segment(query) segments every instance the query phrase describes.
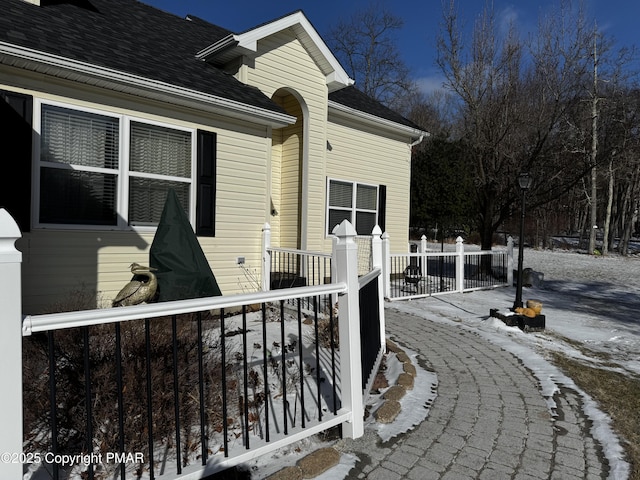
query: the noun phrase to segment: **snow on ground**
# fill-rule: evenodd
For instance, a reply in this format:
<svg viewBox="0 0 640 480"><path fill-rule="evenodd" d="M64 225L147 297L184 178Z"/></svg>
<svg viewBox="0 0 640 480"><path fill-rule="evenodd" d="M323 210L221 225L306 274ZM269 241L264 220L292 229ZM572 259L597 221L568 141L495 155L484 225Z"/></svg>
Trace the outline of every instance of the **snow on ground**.
<svg viewBox="0 0 640 480"><path fill-rule="evenodd" d="M525 333L514 327L508 327L501 321L489 316L490 309L495 308L506 313L513 305L516 288L504 288L460 294L445 295L406 302L394 302L391 306L433 321L461 323L515 354L533 371L540 381L543 393L553 409L552 395L562 384L580 391L573 382L547 361L549 351L558 351L602 368L610 368L631 376L640 376L640 257L592 256L570 251L545 251L525 249L523 260L524 267L544 274L544 283L540 287L523 289L523 300L534 299L543 302L543 313L546 317L545 331ZM582 392L586 412L593 422L593 434L602 444L611 465L613 478L626 478L629 466L623 459L623 451L617 438L611 429L609 417L600 411L592 399Z"/></svg>
<svg viewBox="0 0 640 480"><path fill-rule="evenodd" d="M450 294L416 300L395 302L386 305L436 322L455 322L473 330L519 357L534 373L540 381L542 393L548 400L550 409L554 409L553 394L563 385L582 393L586 413L593 422L593 434L601 442L611 467L611 478L627 478L629 470L620 442L611 428L609 416L599 410L595 402L547 360L549 351L557 351L603 368L611 368L631 376L640 376L640 258L636 255L625 258L614 255L604 257L564 250L535 250L527 248L524 252L523 266L544 274L544 282L540 287L523 289L523 300L536 299L543 303L543 313L546 317L546 327L544 331L525 333L515 327L508 327L500 320L490 317L489 311L494 308L506 313L513 305L516 288L503 288L459 294ZM426 381L415 384L425 386L402 399L403 412L420 411L421 418L401 417L390 425L380 426L369 420L365 428L374 428L383 441L410 430L428 415L428 408L424 408L435 396L430 386L437 384L437 375L423 371L418 366L418 374L427 375ZM320 480L344 478L355 463L355 457L344 455L340 464L326 472ZM290 465L290 451L279 459L277 454L257 461L262 466L269 464L274 472L281 460ZM301 456L321 446L317 444L293 448ZM391 361L386 375L392 383L395 370Z"/></svg>
<svg viewBox="0 0 640 480"><path fill-rule="evenodd" d="M473 330L519 357L539 379L543 395L548 399L550 410L555 407L552 397L562 384L582 393L586 413L593 422L593 434L601 442L611 467L611 479L628 477L629 466L623 459L623 451L619 440L611 428L609 417L599 410L595 402L547 360L549 351L557 351L604 368L611 368L629 375L640 376L640 257L634 256L625 258L617 256L590 256L576 251L556 250L535 250L526 248L523 259L524 266L544 275L543 286L523 289L523 300L536 299L543 303L543 313L546 317L546 327L544 331L526 333L489 316L489 311L494 308L506 313L513 305L516 288L503 288L459 294L450 294L409 301L398 301L386 305L436 322L455 322ZM419 387L402 399L403 413L393 424L381 426L370 420L365 427L375 429L382 440L387 440L411 429L429 415L427 406L437 394L430 388L437 383L437 374L422 370L414 360L419 375L425 375L424 381L416 382ZM312 438L294 445L280 452L257 459L251 470L264 474L265 470L276 471L322 445ZM316 480L344 478L355 464L356 457L343 455L341 463ZM398 372L391 358L386 374L392 384ZM419 418L411 416L411 412L420 412ZM412 358L416 353L406 351Z"/></svg>
<svg viewBox="0 0 640 480"><path fill-rule="evenodd" d="M490 308L506 312L513 304L516 288L503 288L459 294L450 294L416 300L394 302L386 306L439 322L455 322L475 331L519 357L538 377L544 395L553 409L553 395L562 384L580 391L573 382L547 361L548 351L557 351L604 368L610 368L631 376L640 376L640 257L594 256L567 250L535 250L527 248L524 253L524 266L544 275L543 286L523 289L523 300L534 299L542 301L546 324L545 331L525 333L489 316ZM437 385L437 374L421 370L414 358L420 380L413 391L402 399L402 414L390 425L379 425L370 419L365 428L375 429L383 442L411 429L427 417L429 405L437 395L432 386ZM583 393L586 412L593 422L593 435L600 440L611 466L613 478L626 478L628 470L619 441L611 429L608 416L601 412L593 400ZM310 438L244 465L252 472L273 473L323 445L319 438ZM357 461L355 457L344 454L340 464L327 472L323 479L344 478ZM392 385L400 370L389 355L386 375ZM259 348L274 347L272 341ZM411 358L416 356L415 352L406 351ZM372 399L374 412L376 398L373 394ZM260 337L253 344L257 350ZM258 332L253 326L249 331Z"/></svg>
<svg viewBox="0 0 640 480"><path fill-rule="evenodd" d="M640 258L612 256L603 257L563 251L547 251L525 250L523 265L545 274L542 288L524 289L523 298L535 298L542 301L547 320L546 333L552 332L570 339L590 349L610 356L610 362L618 364L621 370L640 375ZM553 336L547 348L570 348ZM533 337L546 340L550 337L544 333ZM509 294L510 289L506 289L500 293Z"/></svg>

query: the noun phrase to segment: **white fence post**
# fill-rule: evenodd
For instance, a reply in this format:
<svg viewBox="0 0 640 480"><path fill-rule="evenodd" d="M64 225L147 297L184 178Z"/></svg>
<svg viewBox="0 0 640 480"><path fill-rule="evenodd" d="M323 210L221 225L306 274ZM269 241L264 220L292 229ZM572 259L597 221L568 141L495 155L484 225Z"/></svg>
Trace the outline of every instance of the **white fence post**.
<svg viewBox="0 0 640 480"><path fill-rule="evenodd" d="M426 255L420 255L420 271L423 276L427 277L427 259ZM427 250L427 239L425 235L422 235L419 249L419 253L426 254Z"/></svg>
<svg viewBox="0 0 640 480"><path fill-rule="evenodd" d="M337 266L336 253L337 237L333 236L331 237L332 243L332 252L330 272L331 278L331 283L333 284L337 283ZM338 299L336 294L331 294L331 307L335 309Z"/></svg>
<svg viewBox="0 0 640 480"><path fill-rule="evenodd" d="M355 241L356 229L345 219L341 224L334 228L333 233L337 238L334 244L333 258L338 282L347 284L347 293L339 296L339 315L340 363L342 402L343 409L351 411L352 417L351 421L343 424L343 433L350 438L358 438L364 434L364 407L363 403L360 328L359 295L357 248Z"/></svg>
<svg viewBox="0 0 640 480"><path fill-rule="evenodd" d="M390 298L391 296L390 285L391 281L390 277L391 273L390 241L389 233L385 232L381 236L382 244L382 264L383 286L384 284L383 293L383 298Z"/></svg>
<svg viewBox="0 0 640 480"><path fill-rule="evenodd" d="M384 305L384 288L383 284L384 280L383 255L381 234L382 236L382 231L377 224L372 231L372 264L373 268L381 268L381 274L378 280L379 317L380 321L380 331L381 347L384 347L386 343L386 331Z"/></svg>
<svg viewBox="0 0 640 480"><path fill-rule="evenodd" d="M427 239L425 235L422 235L421 239L420 248L420 253L426 253L427 251Z"/></svg>
<svg viewBox="0 0 640 480"><path fill-rule="evenodd" d="M507 283L509 286L513 286L514 257L514 241L512 237L513 236L509 236L507 242Z"/></svg>
<svg viewBox="0 0 640 480"><path fill-rule="evenodd" d="M0 349L3 367L0 374L0 383L4 392L0 397L0 423L4 432L0 436L0 451L3 455L10 454L12 459L21 459L23 440L22 377L22 315L21 292L21 268L22 254L15 247L16 240L21 237L21 233L15 221L5 209L0 209L0 305L2 305L2 325L3 333L0 337ZM14 479L23 478L23 465L18 461L14 462L3 460L0 464L0 478Z"/></svg>
<svg viewBox="0 0 640 480"><path fill-rule="evenodd" d="M270 291L270 277L271 259L270 254L268 251L271 245L271 229L269 223L265 223L262 230L262 291Z"/></svg>
<svg viewBox="0 0 640 480"><path fill-rule="evenodd" d="M465 265L464 248L463 240L460 236L456 238L456 251L457 255L456 270L456 291L463 292L464 290L464 269Z"/></svg>

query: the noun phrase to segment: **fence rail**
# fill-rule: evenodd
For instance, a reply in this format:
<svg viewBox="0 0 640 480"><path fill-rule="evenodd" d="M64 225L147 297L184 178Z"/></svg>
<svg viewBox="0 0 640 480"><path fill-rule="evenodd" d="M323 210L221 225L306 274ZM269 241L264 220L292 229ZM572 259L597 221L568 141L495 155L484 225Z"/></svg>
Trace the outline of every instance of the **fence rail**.
<svg viewBox="0 0 640 480"><path fill-rule="evenodd" d="M511 238L506 249L486 251L465 251L462 239L458 236L455 252L435 252L427 250L424 237L419 253L387 254L386 261L388 272L386 276L385 297L391 300L405 299L500 287L512 285L513 279L513 243Z"/></svg>
<svg viewBox="0 0 640 480"><path fill-rule="evenodd" d="M336 425L350 419L349 412L341 411L339 358L333 310L319 311L320 296L346 292L344 283L327 286L289 289L284 296L271 292L224 299L218 297L114 309L35 316L25 318L25 371L31 379L25 389L25 398L33 401L25 421L26 451L33 455L80 455L93 452L88 462L67 469L55 462L41 465L53 479L66 478L71 472L92 480L98 471L113 476L118 469L119 478L135 478L139 471L149 478L182 478L183 473L198 471L206 475L240 462L262 450L291 442L291 438ZM133 465L108 463L107 455L126 455L133 452L140 456ZM313 311L303 311L302 304L313 297ZM285 308L285 300L294 300L297 309ZM321 328L328 332L326 342L322 342ZM151 316L162 306L162 317ZM39 398L49 398L48 402L37 403Z"/></svg>
<svg viewBox="0 0 640 480"><path fill-rule="evenodd" d="M418 253L391 253L389 247L389 236L376 227L370 236L355 236L358 262L357 269L359 277L369 274L374 268L373 244L380 243L382 297L391 300L406 299L507 286L513 284L513 240L509 238L507 248L488 251L466 250L461 237L456 240L456 250L452 252L436 252L427 248L426 237L422 238ZM279 248L270 246L270 228L267 224L263 230L263 289L284 288L307 283L317 285L325 283L332 277L331 256L327 254ZM330 299L335 303L335 298Z"/></svg>
<svg viewBox="0 0 640 480"><path fill-rule="evenodd" d="M491 251L469 252L464 253L465 276L464 277L464 291L468 291L506 286L508 285L509 256L507 250L493 250Z"/></svg>
<svg viewBox="0 0 640 480"><path fill-rule="evenodd" d="M319 253L273 247L266 249L270 260L269 290L314 285L320 285L331 283L331 255Z"/></svg>
<svg viewBox="0 0 640 480"><path fill-rule="evenodd" d="M456 291L456 253L432 253L416 254L390 254L390 277L388 299L398 299L408 297L418 297L452 292Z"/></svg>
<svg viewBox="0 0 640 480"><path fill-rule="evenodd" d="M384 352L385 339L384 334L381 330L381 316L379 308L380 282L381 269L374 269L371 274L361 278L359 292L360 320L361 362L363 375L362 382L362 388L366 398L370 390Z"/></svg>
<svg viewBox="0 0 640 480"><path fill-rule="evenodd" d="M455 253L422 252L406 254L390 254L388 235L376 227L369 238L357 238L355 229L346 221L335 228L332 255L288 250L270 246L270 229L265 225L263 240L262 292L87 311L21 317L21 254L13 246L22 233L6 211L0 208L0 300L6 320L0 341L0 354L5 366L0 372L4 392L0 399L0 451L32 456L51 478L94 478L105 475L127 478L197 479L340 424L343 435L355 438L363 434L364 402L384 352L385 334L383 298L393 299L507 285L512 283L512 245L504 252L465 252L460 238ZM22 478L23 464L0 463L0 478Z"/></svg>
<svg viewBox="0 0 640 480"><path fill-rule="evenodd" d="M98 310L21 317L20 266L22 259L14 244L21 234L12 218L0 208L0 285L0 298L7 321L0 351L4 364L23 368L4 368L0 374L5 393L0 398L0 423L4 426L0 442L2 451L33 459L31 467L52 478L88 478L105 477L132 478L197 479L221 470L340 424L344 435L354 438L363 435L363 406L359 295L355 230L347 221L337 228L332 257L333 281L327 284L223 297L213 297ZM23 478L23 464L1 463L1 478ZM336 317L333 304L322 299L338 297Z"/></svg>

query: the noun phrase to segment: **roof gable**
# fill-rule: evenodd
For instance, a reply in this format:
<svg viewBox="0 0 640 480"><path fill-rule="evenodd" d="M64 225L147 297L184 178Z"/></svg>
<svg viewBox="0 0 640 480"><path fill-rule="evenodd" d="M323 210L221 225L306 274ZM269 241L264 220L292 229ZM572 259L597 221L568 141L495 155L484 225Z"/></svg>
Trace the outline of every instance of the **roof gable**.
<svg viewBox="0 0 640 480"><path fill-rule="evenodd" d="M297 11L239 34L230 34L198 52L197 57L215 64L224 64L242 55L255 56L258 50L258 42L267 37L287 29L292 30L326 78L327 84L330 92L352 85L354 82L348 75L302 11Z"/></svg>

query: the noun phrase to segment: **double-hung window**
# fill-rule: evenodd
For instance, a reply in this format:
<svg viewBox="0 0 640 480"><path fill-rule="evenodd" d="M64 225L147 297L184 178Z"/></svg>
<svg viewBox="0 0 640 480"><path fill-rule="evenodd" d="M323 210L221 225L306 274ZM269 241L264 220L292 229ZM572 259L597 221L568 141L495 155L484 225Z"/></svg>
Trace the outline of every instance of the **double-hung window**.
<svg viewBox="0 0 640 480"><path fill-rule="evenodd" d="M373 229L380 221L384 214L384 206L382 201L384 196L384 186L332 179L328 179L327 212L327 234L331 234L334 227L346 219L353 225L359 235L370 235Z"/></svg>
<svg viewBox="0 0 640 480"><path fill-rule="evenodd" d="M173 189L190 219L205 225L207 230L203 235L213 235L213 218L205 218L200 222L202 213L212 217L214 213L215 199L215 133L165 126L134 119L125 115L112 115L42 103L40 118L40 152L38 166L39 199L37 197L38 215L37 219L40 226L78 225L123 228L130 226L154 226L158 224L169 189ZM201 185L201 172L206 173L205 186ZM194 200L202 204L194 205Z"/></svg>
<svg viewBox="0 0 640 480"><path fill-rule="evenodd" d="M156 225L160 219L167 191L173 189L184 208L188 211L190 202L192 159L192 133L190 132L136 122L130 122L129 177L129 191L128 214L129 223L133 225Z"/></svg>
<svg viewBox="0 0 640 480"><path fill-rule="evenodd" d="M120 122L118 118L43 104L41 117L39 177L40 181L39 212L39 224L50 224L117 225L117 197L120 180L121 162L120 145L121 141Z"/></svg>

